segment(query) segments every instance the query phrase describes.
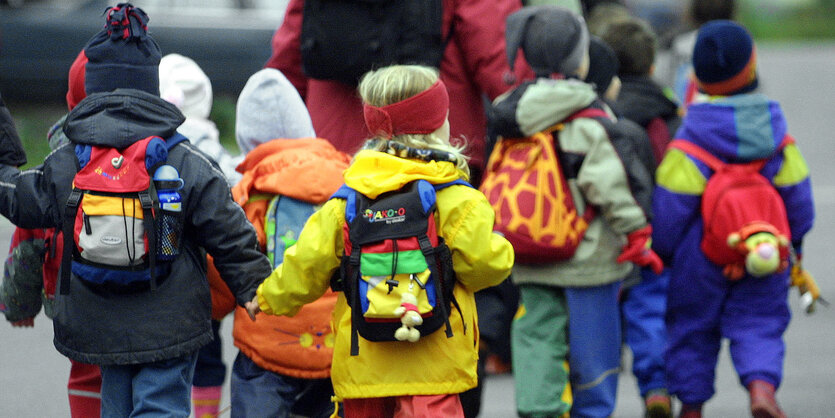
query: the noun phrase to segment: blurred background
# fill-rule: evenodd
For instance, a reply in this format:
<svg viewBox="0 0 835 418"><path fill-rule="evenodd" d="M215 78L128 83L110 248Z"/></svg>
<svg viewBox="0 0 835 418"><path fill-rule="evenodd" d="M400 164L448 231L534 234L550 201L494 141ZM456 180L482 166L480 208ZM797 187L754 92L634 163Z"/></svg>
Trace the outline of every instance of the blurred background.
<svg viewBox="0 0 835 418"><path fill-rule="evenodd" d="M15 118L29 157L29 166L37 165L48 152L44 138L51 124L66 111L64 97L67 87L67 74L72 61L87 41L102 27L105 8L116 3L106 0L0 0L0 92ZM236 153L234 138L234 102L249 76L261 68L270 55L270 37L281 23L288 0L136 0L133 4L144 9L150 17L149 28L164 54L178 53L191 58L203 69L212 82L215 98L211 117L220 131L222 143ZM835 42L835 0L738 0L737 19L748 27L758 44ZM661 50L668 38L689 28L685 17L686 0L623 0L634 14L647 20L657 32Z"/></svg>
<svg viewBox="0 0 835 418"><path fill-rule="evenodd" d="M48 152L44 138L48 129L66 110L67 75L70 65L89 39L103 27L105 9L116 4L117 0L0 0L0 92L15 118L17 128L25 144L30 166L38 164ZM212 118L217 124L227 146L234 146L234 102L249 76L262 68L270 55L270 39L282 21L288 0L141 0L131 2L149 14L149 30L159 45L163 55L177 53L193 59L210 78L215 95Z"/></svg>

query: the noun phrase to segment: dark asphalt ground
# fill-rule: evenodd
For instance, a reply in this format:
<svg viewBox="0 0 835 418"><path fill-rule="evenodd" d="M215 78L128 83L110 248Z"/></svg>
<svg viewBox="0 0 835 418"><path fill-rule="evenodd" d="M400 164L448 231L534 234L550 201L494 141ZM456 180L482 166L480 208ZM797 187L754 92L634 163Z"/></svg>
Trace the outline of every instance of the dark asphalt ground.
<svg viewBox="0 0 835 418"><path fill-rule="evenodd" d="M826 299L835 303L835 239L830 235L835 233L835 70L835 43L809 44L760 45L758 52L762 91L782 104L789 126L810 166L816 199L817 221L804 246L804 265L815 275ZM16 418L69 417L65 387L70 363L53 348L51 322L40 314L33 329L16 329L0 322L0 418ZM777 398L790 417L815 418L835 417L835 308L821 308L812 316L807 316L800 311L796 289L791 291L790 300L794 317L785 336L787 344L784 381ZM716 395L705 407L706 417L736 418L749 416L747 394L739 384L725 348L722 352L717 370ZM486 378L482 418L502 418L515 416L512 376L503 375ZM628 350L624 356L625 373L621 373L615 417L636 418L643 414L634 379L629 372L630 360ZM237 350L231 343L231 320L225 320L222 327L226 363L231 366ZM4 218L0 218L0 254L6 254L12 228ZM229 400L227 383L222 404L228 406Z"/></svg>

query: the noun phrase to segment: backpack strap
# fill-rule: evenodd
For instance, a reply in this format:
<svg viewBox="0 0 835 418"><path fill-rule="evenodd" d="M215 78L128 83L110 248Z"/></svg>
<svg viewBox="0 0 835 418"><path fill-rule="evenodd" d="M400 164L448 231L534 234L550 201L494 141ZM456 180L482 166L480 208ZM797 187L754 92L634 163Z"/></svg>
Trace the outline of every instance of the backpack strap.
<svg viewBox="0 0 835 418"><path fill-rule="evenodd" d="M437 301L437 305L441 310L444 316L445 328L445 333L447 338L451 338L453 334L449 319L449 313L446 304L446 299L444 293L446 280L445 275L441 275L439 271L439 258L438 258L428 236L424 233L418 237L418 242L421 250L426 260L431 275L436 278L435 292ZM444 268L444 272L448 269Z"/></svg>
<svg viewBox="0 0 835 418"><path fill-rule="evenodd" d="M472 188L474 188L470 183L461 179L458 179L450 182L437 184L433 184L433 186L436 192L446 188L450 186L456 185L460 185Z"/></svg>
<svg viewBox="0 0 835 418"><path fill-rule="evenodd" d="M668 148L675 148L680 150L702 162L715 172L720 170L724 167L729 164L724 162L703 148L689 141L682 139L675 139L669 143ZM768 157L737 165L749 165L759 172L770 158ZM790 135L786 134L775 150L775 154L785 148L786 146L795 142L794 138Z"/></svg>
<svg viewBox="0 0 835 418"><path fill-rule="evenodd" d="M691 142L681 139L675 139L669 143L668 148L673 148L678 149L702 162L715 172L720 170L727 164L703 148Z"/></svg>
<svg viewBox="0 0 835 418"><path fill-rule="evenodd" d="M166 149L170 151L172 149L178 144L182 142L188 142L188 138L178 132L174 132L176 133L170 137L165 139Z"/></svg>
<svg viewBox="0 0 835 418"><path fill-rule="evenodd" d="M64 212L64 218L62 224L62 230L64 242L61 262L59 291L61 295L65 295L69 294L70 286L71 266L71 262L73 255L74 244L73 240L74 228L74 220L77 215L78 208L82 195L79 189L73 188L67 201Z"/></svg>
<svg viewBox="0 0 835 418"><path fill-rule="evenodd" d="M346 199L345 221L349 223L352 218L356 215L355 203L355 190L344 184L337 189L337 191L328 199ZM343 256L338 269L332 276L330 280L330 287L335 292L342 291L346 293L346 298L349 296L345 286L346 281L345 278L349 276L349 267L348 258L343 255ZM350 202L354 208L353 211L348 207Z"/></svg>
<svg viewBox="0 0 835 418"><path fill-rule="evenodd" d="M609 117L608 113L604 110L597 107L589 106L578 111L567 117L563 122L564 123L572 121L579 118L592 118L603 117L607 118Z"/></svg>
<svg viewBox="0 0 835 418"><path fill-rule="evenodd" d="M329 199L339 198L343 199L347 199L349 195L356 191L353 191L355 190L351 188L345 184L343 184L336 190L338 191L334 192Z"/></svg>
<svg viewBox="0 0 835 418"><path fill-rule="evenodd" d="M543 130L542 132L551 133L562 130L566 123L573 121L580 118L608 118L609 116L605 110L590 105L574 113L557 123Z"/></svg>
<svg viewBox="0 0 835 418"><path fill-rule="evenodd" d="M154 201L151 195L152 191L155 195L153 180L151 180L149 189L139 192L138 195L143 213L143 226L147 235L149 247L149 256L148 256L150 280L150 290L156 290L156 264L155 262L157 253L156 230L154 208Z"/></svg>
<svg viewBox="0 0 835 418"><path fill-rule="evenodd" d="M789 134L785 134L784 138L782 140L776 149L777 151L781 151L787 146L795 143L796 142L794 138Z"/></svg>
<svg viewBox="0 0 835 418"><path fill-rule="evenodd" d="M446 334L448 338L452 336L452 332L447 309L446 298L448 295L449 300L457 310L462 320L462 324L465 336L467 331L467 325L462 312L460 305L455 297L453 292L456 281L455 273L453 267L451 252L444 239L440 236L438 236L439 243L435 250L438 262L443 271L438 282L440 289L435 292L442 296L438 297L447 318L445 322L446 330ZM436 192L454 185L462 185L467 187L474 188L471 184L463 180L459 179L451 182L433 185Z"/></svg>
<svg viewBox="0 0 835 418"><path fill-rule="evenodd" d="M355 311L361 304L359 292L359 286L352 283L351 277L357 273L359 267L361 252L361 247L355 242L351 242L351 255L346 257L344 253L340 264L338 278L335 274L331 281L331 286L334 291L343 291L351 309L350 356L357 356L359 351L358 344L358 331L360 318ZM357 200L366 198L355 190L343 184L331 198L344 198L346 201L345 220L350 225L357 216Z"/></svg>
<svg viewBox="0 0 835 418"><path fill-rule="evenodd" d="M466 335L467 329L467 325L464 319L462 310L454 294L454 287L456 283L456 278L453 266L451 252L444 239L438 236L439 244L435 249L440 266L443 268L443 273L439 282L441 291L446 298L448 295L449 300L457 310L462 320L462 324L464 335ZM452 337L451 327L447 316L446 326L448 330L447 337ZM444 307L446 313L446 305Z"/></svg>

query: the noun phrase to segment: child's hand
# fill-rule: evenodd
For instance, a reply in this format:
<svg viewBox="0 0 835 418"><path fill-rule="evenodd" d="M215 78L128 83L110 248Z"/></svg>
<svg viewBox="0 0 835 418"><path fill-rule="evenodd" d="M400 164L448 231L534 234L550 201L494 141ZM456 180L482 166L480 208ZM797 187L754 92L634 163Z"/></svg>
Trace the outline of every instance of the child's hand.
<svg viewBox="0 0 835 418"><path fill-rule="evenodd" d="M34 325L34 317L30 318L24 319L22 320L10 322L13 327L33 327Z"/></svg>
<svg viewBox="0 0 835 418"><path fill-rule="evenodd" d="M816 307L816 302L820 301L825 304L824 300L820 298L820 290L815 280L809 272L803 268L799 261L793 265L790 276L791 280L791 285L797 287L801 295L801 300L807 314L810 314L814 312Z"/></svg>
<svg viewBox="0 0 835 418"><path fill-rule="evenodd" d="M256 319L256 314L261 312L259 304L258 305L257 294L252 301L246 302L245 307L253 323Z"/></svg>
<svg viewBox="0 0 835 418"><path fill-rule="evenodd" d="M652 269L656 274L660 274L663 269L663 263L657 254L651 248L650 236L652 232L652 228L649 224L648 226L632 232L627 235L628 242L623 248L621 253L616 260L618 263L631 262L641 267L647 267Z"/></svg>

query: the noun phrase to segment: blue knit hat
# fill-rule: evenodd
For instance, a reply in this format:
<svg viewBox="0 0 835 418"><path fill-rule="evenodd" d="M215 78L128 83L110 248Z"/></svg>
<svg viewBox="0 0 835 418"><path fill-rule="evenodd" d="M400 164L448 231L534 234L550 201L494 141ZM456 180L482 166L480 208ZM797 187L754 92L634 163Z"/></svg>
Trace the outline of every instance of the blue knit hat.
<svg viewBox="0 0 835 418"><path fill-rule="evenodd" d="M731 95L749 92L755 89L758 85L756 66L756 48L750 35L746 29L733 21L725 20L716 20L704 24L699 30L693 52L693 65L698 87L702 92L712 95Z"/></svg>
<svg viewBox="0 0 835 418"><path fill-rule="evenodd" d="M118 88L130 88L144 91L159 96L159 71L158 67L161 57L160 49L146 29L149 18L145 12L129 3L121 3L114 7L110 7L105 11L106 19L105 27L88 42L83 51L87 59L85 67L85 90L87 94L112 91Z"/></svg>

